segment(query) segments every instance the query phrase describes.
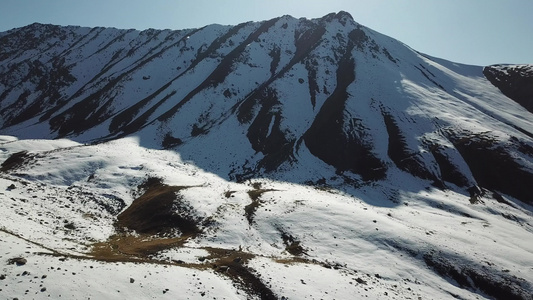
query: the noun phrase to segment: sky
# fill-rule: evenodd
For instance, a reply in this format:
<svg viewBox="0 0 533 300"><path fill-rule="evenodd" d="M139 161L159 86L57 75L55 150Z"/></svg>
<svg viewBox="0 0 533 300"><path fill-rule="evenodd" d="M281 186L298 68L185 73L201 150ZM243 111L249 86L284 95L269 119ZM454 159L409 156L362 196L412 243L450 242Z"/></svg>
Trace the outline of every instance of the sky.
<svg viewBox="0 0 533 300"><path fill-rule="evenodd" d="M0 32L37 22L46 24L114 27L124 29L174 29L195 28L214 23L228 25L233 25L249 21L261 21L285 15L296 17L317 18L332 12L348 11L358 23L399 40L416 50L433 56L461 63L477 65L487 65L501 63L521 64L526 63L533 63L533 0L269 0L186 0L43 0L0 0Z"/></svg>

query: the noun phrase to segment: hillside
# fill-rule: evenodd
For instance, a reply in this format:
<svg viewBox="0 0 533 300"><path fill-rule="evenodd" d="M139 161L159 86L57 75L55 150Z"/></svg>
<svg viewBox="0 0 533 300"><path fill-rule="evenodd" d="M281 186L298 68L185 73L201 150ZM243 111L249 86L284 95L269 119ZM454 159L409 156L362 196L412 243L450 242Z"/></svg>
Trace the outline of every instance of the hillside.
<svg viewBox="0 0 533 300"><path fill-rule="evenodd" d="M1 154L0 195L1 290L7 297L128 298L225 298L296 299L369 297L375 299L463 298L530 299L533 288L533 227L533 115L531 111L531 66L467 66L431 57L355 22L348 13L342 12L317 19L296 19L289 16L232 26L210 25L196 29L143 31L34 24L0 33L0 112ZM27 259L25 265L9 264L17 256Z"/></svg>

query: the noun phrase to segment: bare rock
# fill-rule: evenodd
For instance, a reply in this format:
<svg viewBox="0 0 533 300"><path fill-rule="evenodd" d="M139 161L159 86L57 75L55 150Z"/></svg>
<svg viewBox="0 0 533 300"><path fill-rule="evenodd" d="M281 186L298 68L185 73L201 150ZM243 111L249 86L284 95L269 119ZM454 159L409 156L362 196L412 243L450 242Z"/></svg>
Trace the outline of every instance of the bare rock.
<svg viewBox="0 0 533 300"><path fill-rule="evenodd" d="M11 264L16 264L17 266L21 266L26 264L27 262L27 260L26 259L21 257L16 257L18 258L13 258L9 259L8 263Z"/></svg>

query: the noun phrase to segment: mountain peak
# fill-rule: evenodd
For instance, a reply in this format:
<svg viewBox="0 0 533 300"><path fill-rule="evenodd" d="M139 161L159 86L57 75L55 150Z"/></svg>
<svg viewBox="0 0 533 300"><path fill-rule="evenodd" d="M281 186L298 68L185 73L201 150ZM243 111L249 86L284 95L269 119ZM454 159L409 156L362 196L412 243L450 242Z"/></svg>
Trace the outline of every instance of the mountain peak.
<svg viewBox="0 0 533 300"><path fill-rule="evenodd" d="M354 20L351 14L345 11L341 11L343 10L339 11L336 15L336 18L341 19L348 19L354 21Z"/></svg>
<svg viewBox="0 0 533 300"><path fill-rule="evenodd" d="M320 19L326 22L330 22L334 20L338 21L345 26L345 25L349 23L354 23L355 25L355 22L351 14L345 11L341 11L337 13L332 13L328 14L321 18Z"/></svg>

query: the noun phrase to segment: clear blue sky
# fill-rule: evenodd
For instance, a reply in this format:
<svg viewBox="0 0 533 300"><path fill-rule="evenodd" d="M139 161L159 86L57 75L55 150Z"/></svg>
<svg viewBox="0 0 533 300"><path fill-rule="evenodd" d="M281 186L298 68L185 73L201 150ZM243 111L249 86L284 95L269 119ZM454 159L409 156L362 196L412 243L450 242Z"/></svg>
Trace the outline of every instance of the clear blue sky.
<svg viewBox="0 0 533 300"><path fill-rule="evenodd" d="M0 0L0 32L37 22L61 25L102 26L108 27L144 29L150 28L163 29L195 28L214 23L223 24L236 24L247 21L260 21L287 14L297 17L314 18L342 10L349 12L357 22L401 41L415 49L430 55L462 63L481 65L500 63L533 63L533 0L269 0L185 0L10 0Z"/></svg>

